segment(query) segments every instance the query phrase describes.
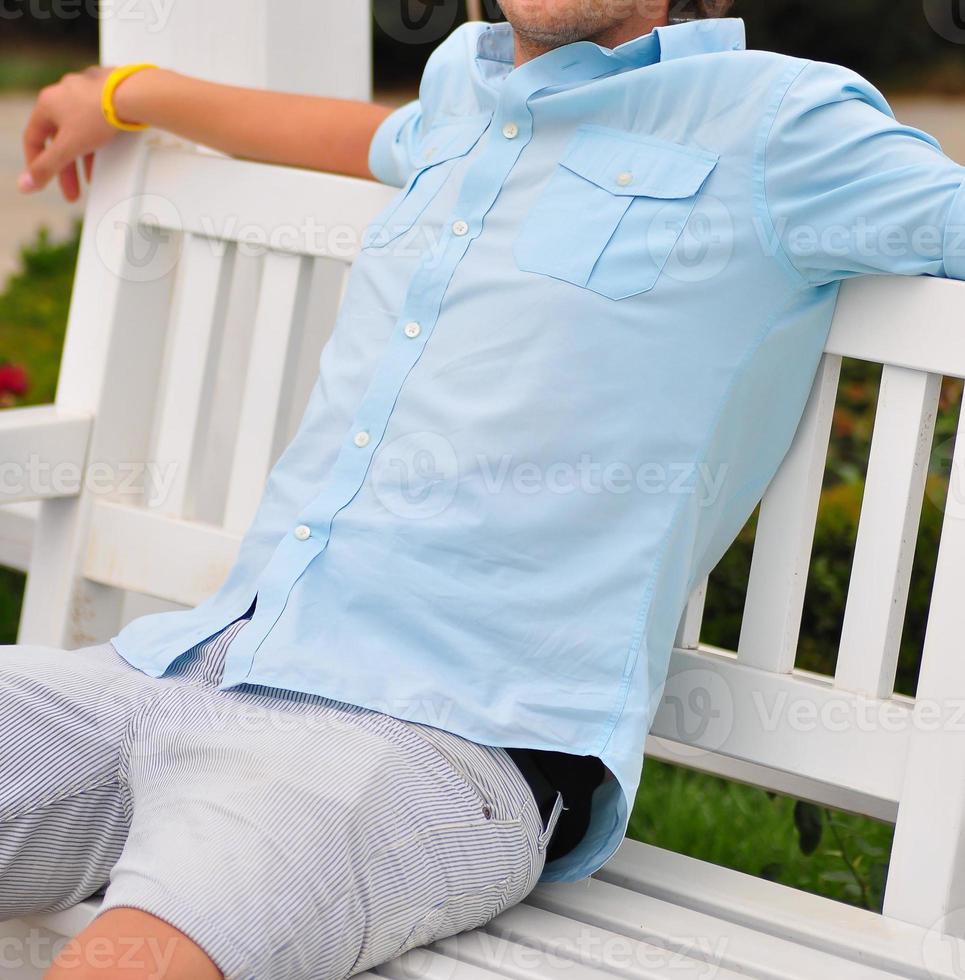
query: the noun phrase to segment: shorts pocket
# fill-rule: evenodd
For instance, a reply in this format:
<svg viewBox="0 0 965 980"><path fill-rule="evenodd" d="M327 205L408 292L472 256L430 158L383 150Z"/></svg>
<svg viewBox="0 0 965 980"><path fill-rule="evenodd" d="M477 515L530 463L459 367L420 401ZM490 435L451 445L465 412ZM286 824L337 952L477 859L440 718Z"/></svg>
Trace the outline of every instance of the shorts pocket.
<svg viewBox="0 0 965 980"><path fill-rule="evenodd" d="M395 197L367 228L362 240L362 251L372 251L381 249L411 230L427 207L443 187L457 160L470 152L487 126L490 116L484 115L438 124L428 131L422 141L418 164L406 183Z"/></svg>
<svg viewBox="0 0 965 980"><path fill-rule="evenodd" d="M552 837L564 807L562 794L557 790L555 800L552 808L544 824L537 841L538 851L545 851Z"/></svg>
<svg viewBox="0 0 965 980"><path fill-rule="evenodd" d="M697 203L702 186L716 166L720 155L705 149L587 124L580 127L536 202L523 221L512 249L518 266L523 271L545 275L584 287L615 300L649 291L655 285Z"/></svg>

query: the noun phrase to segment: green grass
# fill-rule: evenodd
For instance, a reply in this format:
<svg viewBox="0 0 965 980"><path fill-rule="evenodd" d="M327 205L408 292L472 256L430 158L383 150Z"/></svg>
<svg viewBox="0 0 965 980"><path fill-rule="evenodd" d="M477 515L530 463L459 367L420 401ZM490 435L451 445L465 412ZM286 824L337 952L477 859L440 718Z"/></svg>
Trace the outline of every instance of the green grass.
<svg viewBox="0 0 965 980"><path fill-rule="evenodd" d="M803 803L784 796L648 759L631 819L628 837L864 908L880 911L894 828L880 822Z"/></svg>
<svg viewBox="0 0 965 980"><path fill-rule="evenodd" d="M32 92L57 81L67 72L76 71L96 61L97 56L84 49L51 49L18 51L4 46L0 51L0 92Z"/></svg>

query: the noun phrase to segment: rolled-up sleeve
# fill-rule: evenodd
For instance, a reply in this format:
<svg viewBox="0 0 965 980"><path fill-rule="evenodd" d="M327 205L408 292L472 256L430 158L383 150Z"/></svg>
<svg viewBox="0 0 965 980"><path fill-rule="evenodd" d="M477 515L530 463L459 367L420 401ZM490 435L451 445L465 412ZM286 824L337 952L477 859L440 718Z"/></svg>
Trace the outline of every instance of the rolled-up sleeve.
<svg viewBox="0 0 965 980"><path fill-rule="evenodd" d="M415 168L415 150L421 135L422 114L420 101L416 99L401 106L384 119L377 129L370 145L368 163L370 171L382 183L399 187L404 185Z"/></svg>
<svg viewBox="0 0 965 980"><path fill-rule="evenodd" d="M853 276L871 274L931 275L965 280L965 169L945 155L935 137L897 121L883 95L860 75L839 66L809 61L793 79L774 113L766 139L762 165L766 222L783 258L807 284L819 285Z"/></svg>

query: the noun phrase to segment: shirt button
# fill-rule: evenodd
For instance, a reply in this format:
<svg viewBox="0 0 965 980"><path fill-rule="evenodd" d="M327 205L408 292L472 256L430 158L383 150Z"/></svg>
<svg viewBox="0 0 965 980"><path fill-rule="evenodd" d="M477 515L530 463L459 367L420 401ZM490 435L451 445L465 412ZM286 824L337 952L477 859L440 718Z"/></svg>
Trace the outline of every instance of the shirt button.
<svg viewBox="0 0 965 980"><path fill-rule="evenodd" d="M417 322L413 321L406 324L404 328L404 332L405 336L411 339L417 338L421 333L421 325Z"/></svg>
<svg viewBox="0 0 965 980"><path fill-rule="evenodd" d="M304 541L310 538L311 534L310 528L306 525L302 524L297 526L294 530L295 537L300 541Z"/></svg>
<svg viewBox="0 0 965 980"><path fill-rule="evenodd" d="M353 440L355 445L360 448L366 447L370 441L370 436L368 432L363 430L356 433Z"/></svg>
<svg viewBox="0 0 965 980"><path fill-rule="evenodd" d="M629 172L622 172L616 177L617 184L624 187L629 185L633 179L633 174Z"/></svg>
<svg viewBox="0 0 965 980"><path fill-rule="evenodd" d="M468 233L469 227L467 223L463 220L458 220L453 223L452 228L453 233L457 236L464 236Z"/></svg>
<svg viewBox="0 0 965 980"><path fill-rule="evenodd" d="M505 138L510 140L515 138L519 132L518 126L515 123L509 122L502 127L502 133Z"/></svg>

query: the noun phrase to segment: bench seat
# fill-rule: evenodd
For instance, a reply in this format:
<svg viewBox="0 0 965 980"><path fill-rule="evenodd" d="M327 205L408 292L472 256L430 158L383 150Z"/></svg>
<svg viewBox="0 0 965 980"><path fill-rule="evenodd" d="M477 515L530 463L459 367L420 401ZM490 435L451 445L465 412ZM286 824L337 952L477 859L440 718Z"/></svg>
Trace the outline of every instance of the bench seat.
<svg viewBox="0 0 965 980"><path fill-rule="evenodd" d="M635 980L735 980L749 977L783 980L883 980L960 980L965 959L965 942L864 910L639 842L626 840L614 858L593 877L577 883L539 885L523 903L505 911L483 928L438 941L433 946L412 951L378 968L376 974L400 980L565 980L607 980L618 976ZM75 934L97 914L98 902L92 899L67 911L26 919L23 924L65 937Z"/></svg>

